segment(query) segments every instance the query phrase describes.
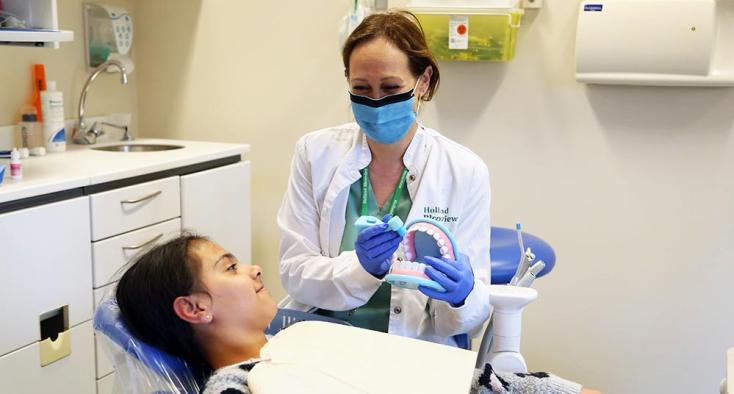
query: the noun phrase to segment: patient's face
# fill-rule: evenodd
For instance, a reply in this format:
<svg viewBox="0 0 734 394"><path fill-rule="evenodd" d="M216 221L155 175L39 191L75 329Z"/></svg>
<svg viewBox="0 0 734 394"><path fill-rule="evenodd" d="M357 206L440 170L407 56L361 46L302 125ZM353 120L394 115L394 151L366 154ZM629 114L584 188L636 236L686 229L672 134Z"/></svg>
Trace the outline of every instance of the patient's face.
<svg viewBox="0 0 734 394"><path fill-rule="evenodd" d="M277 310L276 303L262 282L261 268L259 266L242 264L231 254L216 244L209 241L198 241L190 246L201 260L201 269L200 278L212 298L212 322L225 329L240 329L264 331L274 316Z"/></svg>

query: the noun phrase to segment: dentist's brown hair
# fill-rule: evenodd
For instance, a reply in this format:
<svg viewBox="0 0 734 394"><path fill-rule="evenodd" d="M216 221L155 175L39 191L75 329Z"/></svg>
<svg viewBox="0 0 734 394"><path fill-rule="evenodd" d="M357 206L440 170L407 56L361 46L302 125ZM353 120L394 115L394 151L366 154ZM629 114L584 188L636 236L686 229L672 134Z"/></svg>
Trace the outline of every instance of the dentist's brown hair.
<svg viewBox="0 0 734 394"><path fill-rule="evenodd" d="M373 14L365 18L350 35L347 39L343 48L342 54L346 77L349 78L349 63L351 55L356 47L381 37L385 39L408 56L410 70L414 77L419 78L430 65L432 73L427 91L419 98L424 101L430 101L433 95L437 91L440 79L438 65L426 42L422 26L415 15L407 11L397 10Z"/></svg>

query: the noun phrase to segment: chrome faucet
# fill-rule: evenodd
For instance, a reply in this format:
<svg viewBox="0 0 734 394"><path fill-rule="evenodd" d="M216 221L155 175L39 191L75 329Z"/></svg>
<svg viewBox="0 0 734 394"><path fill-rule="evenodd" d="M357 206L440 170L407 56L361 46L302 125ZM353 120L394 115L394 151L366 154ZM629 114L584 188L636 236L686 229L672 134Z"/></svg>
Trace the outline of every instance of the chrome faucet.
<svg viewBox="0 0 734 394"><path fill-rule="evenodd" d="M84 108L87 94L91 84L97 77L101 73L111 66L118 69L121 74L121 82L123 85L128 83L128 75L125 66L117 60L112 59L98 66L88 78L83 87L79 102L79 107L78 124L73 133L73 141L78 144L95 144L98 137L104 134L103 130L97 127L98 122L94 122L91 127L87 127L84 120ZM107 125L120 128L125 130L125 135L122 140L132 140L129 134L126 126L121 126L103 122L102 123Z"/></svg>

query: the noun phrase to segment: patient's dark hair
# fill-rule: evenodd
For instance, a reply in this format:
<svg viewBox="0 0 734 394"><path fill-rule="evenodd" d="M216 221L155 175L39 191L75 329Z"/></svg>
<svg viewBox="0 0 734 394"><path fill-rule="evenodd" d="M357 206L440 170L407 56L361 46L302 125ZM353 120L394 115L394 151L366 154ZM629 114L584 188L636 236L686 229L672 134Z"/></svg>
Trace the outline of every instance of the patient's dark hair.
<svg viewBox="0 0 734 394"><path fill-rule="evenodd" d="M211 370L196 339L192 325L176 316L173 306L175 298L206 290L198 279L201 268L201 262L191 250L191 243L195 241L203 241L208 239L198 235L184 233L179 237L157 246L138 257L123 275L117 285L116 296L122 319L131 333L151 346L183 359L200 372L207 373Z"/></svg>

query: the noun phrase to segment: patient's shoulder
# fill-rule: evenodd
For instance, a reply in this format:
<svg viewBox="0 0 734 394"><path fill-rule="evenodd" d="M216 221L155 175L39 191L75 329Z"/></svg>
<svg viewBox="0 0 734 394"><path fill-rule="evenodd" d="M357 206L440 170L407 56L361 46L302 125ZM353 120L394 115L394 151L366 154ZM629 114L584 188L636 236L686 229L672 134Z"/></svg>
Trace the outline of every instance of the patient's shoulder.
<svg viewBox="0 0 734 394"><path fill-rule="evenodd" d="M235 364L217 369L206 381L203 392L205 394L249 394L251 393L247 385L247 377L250 371L260 360L249 360L241 363Z"/></svg>

